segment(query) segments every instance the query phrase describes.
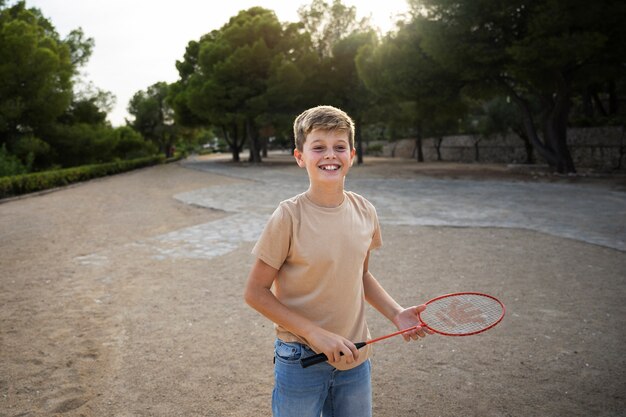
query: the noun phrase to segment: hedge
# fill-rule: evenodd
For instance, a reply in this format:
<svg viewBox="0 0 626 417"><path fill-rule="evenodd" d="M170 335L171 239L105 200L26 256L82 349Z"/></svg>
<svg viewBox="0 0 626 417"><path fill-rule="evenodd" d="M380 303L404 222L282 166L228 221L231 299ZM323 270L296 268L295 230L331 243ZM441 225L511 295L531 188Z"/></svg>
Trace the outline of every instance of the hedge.
<svg viewBox="0 0 626 417"><path fill-rule="evenodd" d="M162 163L165 161L165 157L161 155L128 160L125 160L94 165L88 165L70 168L14 176L0 177L0 199L63 186L78 182L128 171L139 168Z"/></svg>

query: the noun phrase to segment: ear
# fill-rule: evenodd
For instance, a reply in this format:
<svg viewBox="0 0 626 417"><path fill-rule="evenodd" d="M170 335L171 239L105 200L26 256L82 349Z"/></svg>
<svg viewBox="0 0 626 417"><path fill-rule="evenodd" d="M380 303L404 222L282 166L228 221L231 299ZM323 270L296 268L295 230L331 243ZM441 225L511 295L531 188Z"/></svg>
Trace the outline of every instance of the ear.
<svg viewBox="0 0 626 417"><path fill-rule="evenodd" d="M302 158L302 152L300 151L296 148L295 150L294 148L294 156L299 167L303 168L305 167L305 163Z"/></svg>
<svg viewBox="0 0 626 417"><path fill-rule="evenodd" d="M356 150L354 147L350 152L350 166L352 167L354 160L354 159L356 155Z"/></svg>

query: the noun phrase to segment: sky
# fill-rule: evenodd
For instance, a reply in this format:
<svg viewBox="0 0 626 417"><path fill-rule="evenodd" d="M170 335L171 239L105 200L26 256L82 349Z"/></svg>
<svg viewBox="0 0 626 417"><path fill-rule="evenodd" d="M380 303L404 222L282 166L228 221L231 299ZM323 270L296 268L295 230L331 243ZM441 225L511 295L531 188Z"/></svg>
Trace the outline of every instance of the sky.
<svg viewBox="0 0 626 417"><path fill-rule="evenodd" d="M281 22L294 22L298 20L297 9L303 5L310 4L309 0L224 0L220 1L184 0L168 1L156 0L26 0L27 7L39 8L55 27L62 39L73 29L82 28L86 36L94 39L95 47L88 63L83 69L83 79L98 88L113 93L116 97L116 104L107 119L115 126L125 125L125 118L130 118L127 112L128 102L137 91L145 90L151 85L160 81L171 83L179 79L175 66L176 60L182 60L188 42L199 38L212 30L220 28L241 10L256 6L273 10ZM372 23L384 33L393 28L397 15L407 11L406 0L342 0L343 5L356 6L358 18L370 16Z"/></svg>

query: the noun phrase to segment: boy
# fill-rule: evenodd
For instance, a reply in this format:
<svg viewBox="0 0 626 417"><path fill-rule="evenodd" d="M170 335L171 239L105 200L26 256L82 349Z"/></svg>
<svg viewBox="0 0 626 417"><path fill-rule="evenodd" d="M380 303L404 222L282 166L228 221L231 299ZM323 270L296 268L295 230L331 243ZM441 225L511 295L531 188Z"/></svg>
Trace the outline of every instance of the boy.
<svg viewBox="0 0 626 417"><path fill-rule="evenodd" d="M344 182L355 156L353 120L344 112L331 106L318 106L305 111L294 122L295 149L294 156L298 165L306 169L310 184L307 191L281 203L271 217L252 252L257 258L252 267L245 290L245 300L253 308L275 323L277 338L275 344L275 384L272 401L273 417L371 416L370 345L358 350L352 341L364 341L370 338L365 318L365 300L401 329L419 325L417 314L424 306L403 308L387 293L368 270L369 253L383 244L375 208L360 195L344 190ZM320 352L325 353L329 361L305 369L300 366L299 359ZM425 330L419 328L403 335L406 341L425 336Z"/></svg>

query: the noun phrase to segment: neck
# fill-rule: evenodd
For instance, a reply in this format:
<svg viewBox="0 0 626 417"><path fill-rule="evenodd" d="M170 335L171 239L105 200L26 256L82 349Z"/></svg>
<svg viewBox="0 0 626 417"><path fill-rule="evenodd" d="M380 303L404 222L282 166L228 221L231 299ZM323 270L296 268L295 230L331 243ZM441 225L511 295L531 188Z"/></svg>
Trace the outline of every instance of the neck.
<svg viewBox="0 0 626 417"><path fill-rule="evenodd" d="M306 194L309 199L318 206L331 208L340 206L344 199L344 190L343 186L335 186L329 187L315 186L311 185L307 191Z"/></svg>

